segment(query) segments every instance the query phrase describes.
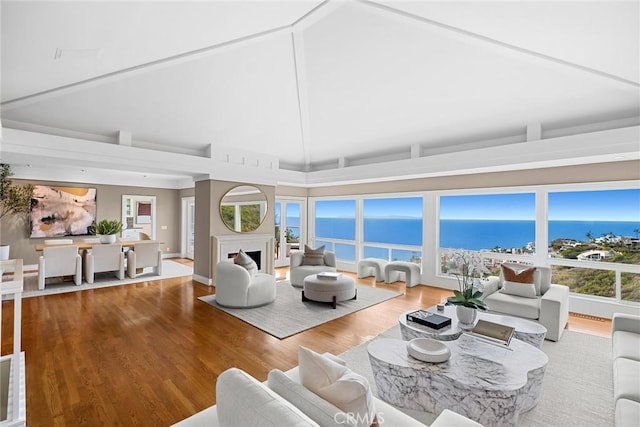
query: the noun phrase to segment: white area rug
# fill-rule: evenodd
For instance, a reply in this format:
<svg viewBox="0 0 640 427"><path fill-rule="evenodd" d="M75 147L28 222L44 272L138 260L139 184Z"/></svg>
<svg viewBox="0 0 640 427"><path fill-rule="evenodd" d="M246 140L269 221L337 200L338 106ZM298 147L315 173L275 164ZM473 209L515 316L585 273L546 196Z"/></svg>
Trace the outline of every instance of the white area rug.
<svg viewBox="0 0 640 427"><path fill-rule="evenodd" d="M539 426L577 427L598 426L612 426L614 413L613 399L611 347L611 339L566 330L559 342L545 341L542 350L550 357L544 377L540 401L534 409L520 416L518 426L530 427ZM354 371L366 376L375 393L376 389L366 348L368 341L340 355ZM405 413L427 424L431 424L435 418L436 414L400 409ZM401 338L399 327L396 326L374 338Z"/></svg>
<svg viewBox="0 0 640 427"><path fill-rule="evenodd" d="M301 288L291 286L289 281L277 282L277 297L273 303L259 307L246 309L222 307L215 302L215 295L210 295L199 297L203 302L234 316L278 338L282 339L343 316L379 303L402 294L401 293L389 290L357 285L357 299L339 302L334 310L329 303L321 303L309 301L301 302Z"/></svg>
<svg viewBox="0 0 640 427"><path fill-rule="evenodd" d="M72 280L64 281L55 278L47 279L44 290L38 290L37 281L37 272L29 272L24 274L24 287L23 298L94 289L113 286L117 286L141 282L151 280L159 280L177 277L188 276L193 275L193 268L170 260L163 260L163 264L162 268L163 274L160 276L154 274L151 268L145 269L143 273L132 279L125 275L125 280L120 280L112 273L96 273L93 285L84 281L79 285L75 285ZM7 295L8 299L12 299L12 295Z"/></svg>

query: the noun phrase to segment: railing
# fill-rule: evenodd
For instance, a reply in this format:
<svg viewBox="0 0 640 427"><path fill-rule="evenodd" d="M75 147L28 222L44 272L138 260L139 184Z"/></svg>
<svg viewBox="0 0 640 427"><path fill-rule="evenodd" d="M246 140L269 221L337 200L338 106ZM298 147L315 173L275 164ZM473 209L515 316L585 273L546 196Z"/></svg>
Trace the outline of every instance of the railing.
<svg viewBox="0 0 640 427"><path fill-rule="evenodd" d="M548 267L559 266L588 269L611 271L615 272L615 285L616 301L626 303L637 303L630 301L622 300L622 296L621 285L622 287L621 277L623 273L640 274L640 265L624 263L616 263L601 261L593 261L572 259L560 258L546 258L545 263ZM526 262L533 263L535 259L531 256L523 255L514 255L483 251L481 253L483 258L503 261L504 260ZM577 293L573 292L573 294L601 298L610 298L583 293Z"/></svg>
<svg viewBox="0 0 640 427"><path fill-rule="evenodd" d="M365 258L358 255L359 254L363 254L363 247L373 247L387 250L388 255L386 261L393 261L393 255L392 257L393 250L400 250L419 253L419 257L413 261L420 265L423 251L422 246L381 243L360 242L360 244L353 240L347 240L331 238L324 238L316 237L314 241L316 245L320 243L330 243L332 246L331 250L335 250L335 245L338 244L349 245L354 247L355 259L347 259L341 258L337 255L338 260L346 262L354 262L361 258Z"/></svg>
<svg viewBox="0 0 640 427"><path fill-rule="evenodd" d="M0 261L0 273L1 277L0 288L0 300L4 300L5 296L12 296L14 301L13 324L13 353L0 357L0 364L10 363L10 371L5 402L0 405L6 412L0 420L0 426L23 426L26 422L26 404L25 365L24 355L21 351L21 318L23 283L23 259ZM0 302L0 320L2 317L2 306ZM2 335L0 321L0 336ZM4 399L5 393L1 393Z"/></svg>

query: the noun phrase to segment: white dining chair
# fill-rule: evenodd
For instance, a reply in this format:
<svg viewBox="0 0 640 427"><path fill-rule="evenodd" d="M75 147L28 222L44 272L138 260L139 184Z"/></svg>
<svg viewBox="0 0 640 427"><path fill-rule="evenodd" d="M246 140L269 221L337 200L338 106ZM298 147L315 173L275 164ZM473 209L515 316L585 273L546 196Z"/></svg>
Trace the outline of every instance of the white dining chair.
<svg viewBox="0 0 640 427"><path fill-rule="evenodd" d="M160 243L144 243L140 242L133 245L132 249L127 252L127 274L130 278L134 278L138 275L137 270L152 267L157 275L162 275L162 252L160 248Z"/></svg>
<svg viewBox="0 0 640 427"><path fill-rule="evenodd" d="M38 289L43 290L45 286L45 279L51 277L72 276L75 284L80 286L82 279L82 259L78 252L78 246L53 246L43 248L43 254L39 257L38 270Z"/></svg>
<svg viewBox="0 0 640 427"><path fill-rule="evenodd" d="M85 252L85 279L90 284L94 283L95 273L113 271L119 280L124 280L125 264L125 259L121 244L97 244Z"/></svg>

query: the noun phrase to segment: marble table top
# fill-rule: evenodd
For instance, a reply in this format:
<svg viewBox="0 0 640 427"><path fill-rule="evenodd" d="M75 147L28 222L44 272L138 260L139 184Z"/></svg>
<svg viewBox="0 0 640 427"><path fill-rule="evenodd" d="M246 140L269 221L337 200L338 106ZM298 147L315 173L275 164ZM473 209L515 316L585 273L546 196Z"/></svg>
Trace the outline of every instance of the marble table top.
<svg viewBox="0 0 640 427"><path fill-rule="evenodd" d="M484 425L516 426L519 413L532 409L538 402L542 381L548 360L547 355L537 348L514 338L509 347L493 344L463 333L456 341L442 341L451 351L451 359L442 363L429 363L420 361L408 355L406 341L394 339L376 339L367 346L379 397L396 406L439 414L443 409L450 409L477 421Z"/></svg>
<svg viewBox="0 0 640 427"><path fill-rule="evenodd" d="M498 390L513 389L521 387L527 382L527 375L529 371L545 366L548 362L548 356L542 351L519 340L512 340L510 347L504 347L464 334L457 340L444 342L451 351L451 358L445 363L431 363L423 362L408 355L406 347L407 341L392 339L381 339L375 340L369 344L368 349L369 354L376 358L399 367L406 367L416 370L423 370L437 373L450 379L461 385L471 388L481 388L487 390Z"/></svg>
<svg viewBox="0 0 640 427"><path fill-rule="evenodd" d="M441 329L435 329L413 322L406 321L406 314L416 310L411 310L401 313L399 317L400 328L403 338L407 340L423 337L428 337L444 341L450 341L458 339L463 332L458 325L458 321L455 306L445 306L443 311L438 311L434 305L425 310L448 317L452 319L451 325ZM479 311L478 312L477 318L515 328L515 338L519 339L539 348L541 347L547 331L545 327L539 323L517 317Z"/></svg>

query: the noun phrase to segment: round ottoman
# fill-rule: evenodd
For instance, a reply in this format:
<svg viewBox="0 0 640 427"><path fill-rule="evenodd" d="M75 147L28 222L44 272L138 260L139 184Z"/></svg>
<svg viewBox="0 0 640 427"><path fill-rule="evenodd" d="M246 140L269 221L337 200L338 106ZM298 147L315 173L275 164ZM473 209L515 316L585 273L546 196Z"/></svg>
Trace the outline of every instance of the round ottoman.
<svg viewBox="0 0 640 427"><path fill-rule="evenodd" d="M327 302L331 303L335 310L337 302L353 299L357 298L356 291L355 282L352 278L345 275L340 275L335 278L325 278L319 277L315 274L304 278L303 282L302 301L306 301Z"/></svg>

